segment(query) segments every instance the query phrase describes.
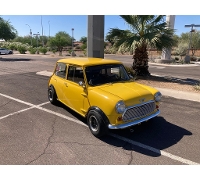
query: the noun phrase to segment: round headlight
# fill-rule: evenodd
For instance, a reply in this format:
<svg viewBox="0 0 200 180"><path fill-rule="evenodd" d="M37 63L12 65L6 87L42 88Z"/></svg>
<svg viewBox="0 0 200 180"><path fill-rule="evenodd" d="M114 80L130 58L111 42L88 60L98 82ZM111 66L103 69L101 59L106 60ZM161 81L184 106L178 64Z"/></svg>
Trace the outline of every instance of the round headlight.
<svg viewBox="0 0 200 180"><path fill-rule="evenodd" d="M123 101L119 101L116 105L116 109L117 113L118 113L122 114L125 110L125 105Z"/></svg>
<svg viewBox="0 0 200 180"><path fill-rule="evenodd" d="M157 92L154 96L155 101L158 102L161 100L162 94L159 92Z"/></svg>

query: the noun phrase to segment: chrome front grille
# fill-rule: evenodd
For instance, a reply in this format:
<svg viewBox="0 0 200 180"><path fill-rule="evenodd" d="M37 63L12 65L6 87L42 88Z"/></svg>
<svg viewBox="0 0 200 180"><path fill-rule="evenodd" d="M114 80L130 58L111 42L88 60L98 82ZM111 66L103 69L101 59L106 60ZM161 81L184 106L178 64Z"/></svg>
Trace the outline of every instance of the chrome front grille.
<svg viewBox="0 0 200 180"><path fill-rule="evenodd" d="M146 116L152 113L155 109L156 108L155 101L150 101L148 102L134 106L130 107L127 108L122 116L122 119L125 121L138 119Z"/></svg>

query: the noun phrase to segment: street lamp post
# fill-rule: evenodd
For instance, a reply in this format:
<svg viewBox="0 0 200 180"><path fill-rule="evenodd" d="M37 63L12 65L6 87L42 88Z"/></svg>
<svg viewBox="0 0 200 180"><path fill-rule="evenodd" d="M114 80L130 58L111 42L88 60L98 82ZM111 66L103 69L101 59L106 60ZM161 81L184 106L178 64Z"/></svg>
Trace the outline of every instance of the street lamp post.
<svg viewBox="0 0 200 180"><path fill-rule="evenodd" d="M42 16L41 17L41 22L42 34L42 44L44 48L44 40L43 37L44 39L43 34L43 29Z"/></svg>
<svg viewBox="0 0 200 180"><path fill-rule="evenodd" d="M27 24L25 25L29 26L30 30L31 43L31 47L32 45L32 34L31 27Z"/></svg>
<svg viewBox="0 0 200 180"><path fill-rule="evenodd" d="M185 25L185 27L191 27L190 34L190 38L188 48L187 55L185 57L185 62L188 63L190 62L190 59L189 52L191 48L192 34L192 32L196 31L194 29L194 27L200 27L200 25L190 24L189 25Z"/></svg>
<svg viewBox="0 0 200 180"><path fill-rule="evenodd" d="M40 35L38 31L36 34L32 34L36 36L37 40L37 54L39 54L38 47L38 36Z"/></svg>
<svg viewBox="0 0 200 180"><path fill-rule="evenodd" d="M49 39L50 37L50 21L48 21L49 27Z"/></svg>
<svg viewBox="0 0 200 180"><path fill-rule="evenodd" d="M74 38L73 36L74 28L72 28L72 54L70 55L74 56L73 44Z"/></svg>

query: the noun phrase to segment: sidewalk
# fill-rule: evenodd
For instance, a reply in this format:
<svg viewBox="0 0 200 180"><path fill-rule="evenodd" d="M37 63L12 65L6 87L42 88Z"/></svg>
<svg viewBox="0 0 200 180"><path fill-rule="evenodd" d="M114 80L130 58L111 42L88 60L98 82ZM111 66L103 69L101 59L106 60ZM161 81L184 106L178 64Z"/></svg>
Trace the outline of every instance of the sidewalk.
<svg viewBox="0 0 200 180"><path fill-rule="evenodd" d="M154 87L157 89L161 92L163 96L173 97L177 99L180 99L192 101L200 102L200 93L194 93L182 91L173 90L173 89L160 88Z"/></svg>

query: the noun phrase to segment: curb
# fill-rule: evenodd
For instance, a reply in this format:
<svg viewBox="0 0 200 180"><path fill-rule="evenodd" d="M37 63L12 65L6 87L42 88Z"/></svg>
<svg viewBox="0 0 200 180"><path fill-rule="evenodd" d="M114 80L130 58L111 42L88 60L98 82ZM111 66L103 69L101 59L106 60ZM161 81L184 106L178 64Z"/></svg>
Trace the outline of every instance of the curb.
<svg viewBox="0 0 200 180"><path fill-rule="evenodd" d="M176 77L165 75L152 74L154 73L150 74L153 76L160 77L173 82L180 83L184 84L195 85L200 83L200 79L194 79L186 77Z"/></svg>
<svg viewBox="0 0 200 180"><path fill-rule="evenodd" d="M149 65L161 66L174 67L193 67L200 66L200 63L196 62L193 64L186 64L188 65L184 64L177 65L177 64L172 65L174 64L169 64L155 63L148 62Z"/></svg>
<svg viewBox="0 0 200 180"><path fill-rule="evenodd" d="M159 88L154 87L156 88L156 89L160 91L163 96L176 98L177 99L187 100L191 101L200 102L200 94L198 93L192 93L183 91L179 91L171 89Z"/></svg>

